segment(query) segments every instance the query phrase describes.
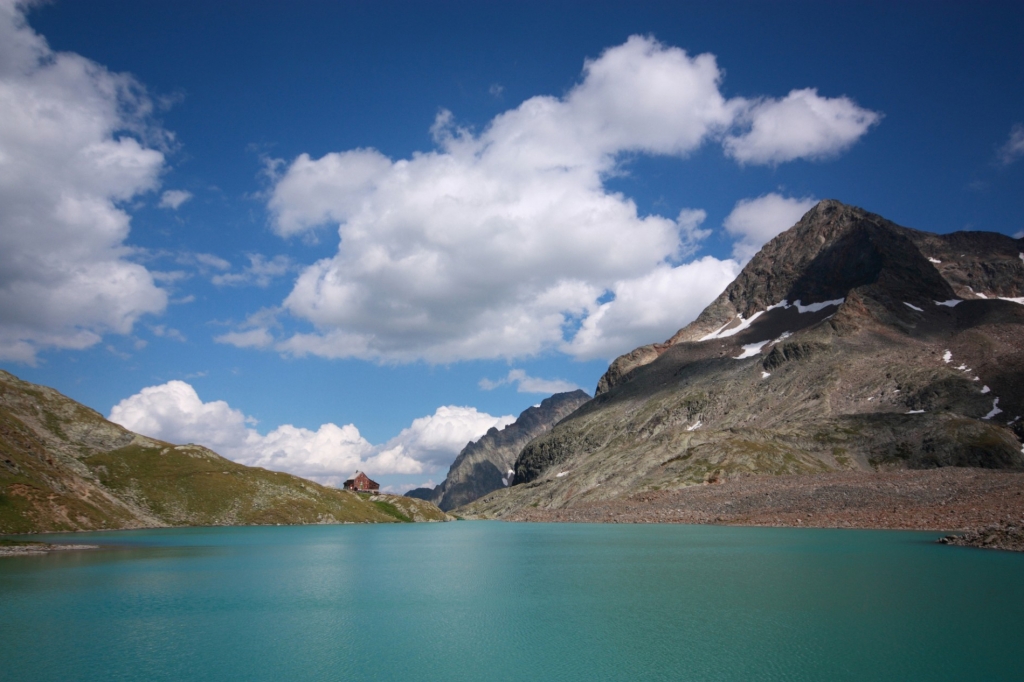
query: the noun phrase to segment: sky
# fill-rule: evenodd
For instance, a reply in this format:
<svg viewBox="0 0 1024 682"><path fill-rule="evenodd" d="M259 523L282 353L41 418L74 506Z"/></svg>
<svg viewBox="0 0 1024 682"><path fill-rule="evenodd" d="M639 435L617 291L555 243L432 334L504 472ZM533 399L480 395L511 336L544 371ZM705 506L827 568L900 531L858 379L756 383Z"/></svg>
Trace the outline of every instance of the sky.
<svg viewBox="0 0 1024 682"><path fill-rule="evenodd" d="M139 433L175 442L197 442L235 460L337 484L359 468L393 492L440 482L461 447L557 391L594 388L611 359L640 345L664 340L699 314L764 243L796 222L818 199L838 198L910 227L943 233L970 228L1020 236L1024 226L1024 6L1017 2L325 2L56 0L42 4L0 0L0 367L28 381L51 386Z"/></svg>

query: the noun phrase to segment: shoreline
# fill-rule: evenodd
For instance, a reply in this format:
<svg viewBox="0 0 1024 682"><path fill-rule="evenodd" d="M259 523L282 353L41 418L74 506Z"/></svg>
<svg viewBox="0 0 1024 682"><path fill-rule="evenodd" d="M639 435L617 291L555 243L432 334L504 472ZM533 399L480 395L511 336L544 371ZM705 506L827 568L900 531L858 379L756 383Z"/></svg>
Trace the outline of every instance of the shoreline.
<svg viewBox="0 0 1024 682"><path fill-rule="evenodd" d="M0 545L0 558L4 557L23 556L38 556L60 551L79 551L100 549L100 545L72 544L55 544L45 543L27 542L23 544Z"/></svg>
<svg viewBox="0 0 1024 682"><path fill-rule="evenodd" d="M946 544L1024 551L1024 472L951 468L870 472L850 471L808 475L772 476L739 476L715 483L671 490L643 491L610 500L596 500L553 509L523 508L504 516L504 520L522 522L642 523L677 523L763 527L848 528L871 530L915 530L964 535L964 539L949 540Z"/></svg>
<svg viewBox="0 0 1024 682"><path fill-rule="evenodd" d="M524 508L500 517L511 522L560 523L668 523L735 526L929 531L944 534L938 541L944 544L1024 552L1024 472L950 467L924 470L848 471L808 475L731 477L714 483L669 490L642 491L609 500L595 500L558 508ZM54 551L96 549L99 545L26 543L0 544L0 556L38 555ZM146 527L72 532L79 533L142 530ZM206 528L235 526L172 526L167 528Z"/></svg>

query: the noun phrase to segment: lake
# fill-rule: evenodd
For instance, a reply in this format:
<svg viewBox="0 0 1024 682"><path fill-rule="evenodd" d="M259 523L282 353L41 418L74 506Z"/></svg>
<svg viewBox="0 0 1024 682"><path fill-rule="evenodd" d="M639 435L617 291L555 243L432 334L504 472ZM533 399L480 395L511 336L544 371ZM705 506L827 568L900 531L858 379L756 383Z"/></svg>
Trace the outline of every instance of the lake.
<svg viewBox="0 0 1024 682"><path fill-rule="evenodd" d="M518 524L497 522L457 522L443 524L170 529L48 536L47 541L102 543L101 550L0 559L0 680L446 680L1024 680L1024 555L936 545L939 533L663 525Z"/></svg>

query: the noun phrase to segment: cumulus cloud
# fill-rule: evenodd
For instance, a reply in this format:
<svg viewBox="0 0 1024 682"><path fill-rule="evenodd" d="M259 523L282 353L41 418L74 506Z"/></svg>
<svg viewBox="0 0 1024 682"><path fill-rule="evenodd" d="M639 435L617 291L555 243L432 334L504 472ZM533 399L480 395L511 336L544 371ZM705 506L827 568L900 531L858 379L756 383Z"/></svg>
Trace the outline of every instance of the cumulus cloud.
<svg viewBox="0 0 1024 682"><path fill-rule="evenodd" d="M440 111L431 129L438 149L395 161L368 147L331 153L317 159L303 154L284 166L267 200L274 230L283 237L308 236L326 224L336 225L341 239L337 253L303 269L282 308L314 328L276 340L272 347L285 354L398 361L446 362L482 358L517 358L556 348L585 358L628 351L642 332L670 334L697 312L726 285L722 274L735 271L735 263L703 259L699 264L680 264L696 252L709 231L700 227L706 215L701 209L685 209L675 218L640 214L631 198L605 189L604 179L618 172L622 155L640 153L685 157L709 140L725 140L729 154L751 164L835 153L865 132L873 115L844 98L827 99L811 91L795 91L783 100L726 99L719 88L723 75L713 54L692 55L649 38L636 36L585 63L580 82L561 97L537 96L495 117L478 134L458 125L452 112ZM671 307L661 316L652 311L652 301L666 301ZM612 327L611 321L627 320L627 332ZM810 125L804 140L793 130ZM745 132L729 136L738 124Z"/></svg>
<svg viewBox="0 0 1024 682"><path fill-rule="evenodd" d="M1024 125L1016 124L1011 130L1010 136L1006 142L999 150L999 156L1000 160L1004 165L1008 165L1020 158L1024 156Z"/></svg>
<svg viewBox="0 0 1024 682"><path fill-rule="evenodd" d="M40 348L85 348L96 344L105 332L128 334L141 315L163 311L168 299L145 267L129 261L124 242L129 233L130 217L120 206L126 200L156 188L165 159L158 147L168 136L150 121L152 105L141 86L128 75L114 73L76 54L52 52L44 39L26 26L23 3L0 0L0 149L0 359L33 363Z"/></svg>
<svg viewBox="0 0 1024 682"><path fill-rule="evenodd" d="M492 381L486 378L480 380L479 385L483 390L492 390L501 386L515 384L519 393L526 393L553 394L577 390L580 387L573 383L559 379L545 379L529 376L523 369L511 369L505 378Z"/></svg>
<svg viewBox="0 0 1024 682"><path fill-rule="evenodd" d="M249 315L238 330L219 335L214 338L215 342L231 345L241 348L254 348L259 349L268 348L274 345L275 337L269 330L280 326L277 320L280 310L276 308L263 308Z"/></svg>
<svg viewBox="0 0 1024 682"><path fill-rule="evenodd" d="M224 401L202 402L191 385L182 381L175 380L161 385L144 388L138 393L123 400L113 407L109 416L110 420L138 433L173 443L194 443L201 444L223 454L245 440L247 433L246 417L242 412L232 408Z"/></svg>
<svg viewBox="0 0 1024 682"><path fill-rule="evenodd" d="M665 340L698 315L702 309L717 297L740 272L740 264L733 260L719 260L709 256L677 267L660 266L640 279L618 282L613 288L614 297L601 305L585 319L575 337L563 347L565 351L580 359L612 359L624 352L645 344Z"/></svg>
<svg viewBox="0 0 1024 682"><path fill-rule="evenodd" d="M733 256L744 263L754 256L761 247L777 235L795 224L809 210L817 203L816 199L808 197L799 199L788 197L775 193L770 193L756 198L739 200L724 222L724 226L729 234L740 239L734 245Z"/></svg>
<svg viewBox="0 0 1024 682"><path fill-rule="evenodd" d="M191 192L184 190L166 190L161 196L158 206L160 208L165 208L173 210L177 210L179 207L194 196Z"/></svg>
<svg viewBox="0 0 1024 682"><path fill-rule="evenodd" d="M751 102L740 117L740 123L750 127L741 134L727 136L724 142L726 153L739 162L745 164L776 164L801 158L818 159L834 156L846 150L866 133L869 128L881 120L881 114L860 107L847 97L829 98L819 96L815 88L791 91L784 99L762 99Z"/></svg>
<svg viewBox="0 0 1024 682"><path fill-rule="evenodd" d="M168 442L201 444L241 464L288 472L328 484L338 484L359 468L372 475L425 473L439 466L447 466L467 443L477 439L492 427L501 428L515 419L511 416L494 417L470 407L446 406L438 408L434 414L416 419L411 425L386 443L376 446L368 442L354 425L323 424L316 431L285 424L263 435L252 426L255 421L223 401L203 402L190 384L175 380L161 385L148 387L118 403L111 411L109 419L133 431Z"/></svg>
<svg viewBox="0 0 1024 682"><path fill-rule="evenodd" d="M501 429L516 420L512 415L496 417L478 411L473 407L441 406L431 415L415 419L412 424L382 446L376 456L381 464L406 456L428 467L449 466L455 455L470 442L478 439L492 428Z"/></svg>
<svg viewBox="0 0 1024 682"><path fill-rule="evenodd" d="M706 211L699 209L683 209L676 218L680 236L680 246L676 255L678 259L691 256L700 248L701 242L711 234L711 229L700 229L707 216Z"/></svg>

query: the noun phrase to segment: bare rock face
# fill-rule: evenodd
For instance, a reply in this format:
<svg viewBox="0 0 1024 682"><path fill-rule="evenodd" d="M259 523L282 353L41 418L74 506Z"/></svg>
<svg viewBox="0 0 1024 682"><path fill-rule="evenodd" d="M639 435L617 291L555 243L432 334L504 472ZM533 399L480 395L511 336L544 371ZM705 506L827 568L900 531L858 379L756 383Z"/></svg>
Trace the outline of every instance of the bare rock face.
<svg viewBox="0 0 1024 682"><path fill-rule="evenodd" d="M532 440L550 430L553 426L589 400L590 396L580 389L576 391L556 394L542 401L540 405L523 411L515 422L500 430L492 428L480 439L467 445L454 461L444 482L433 489L421 488L410 491L405 495L432 502L445 511L467 504L491 492L508 486L512 481L512 466L523 447Z"/></svg>
<svg viewBox="0 0 1024 682"><path fill-rule="evenodd" d="M510 516L520 509L557 509L649 491L674 489L746 475L820 473L835 471L961 466L1024 470L1024 247L1024 241L998 234L961 232L942 236L905 228L863 210L826 199L810 210L797 224L768 243L732 283L698 318L663 344L646 345L616 360L602 379L595 398L523 449L515 464L515 486L490 494L462 511L467 514Z"/></svg>
<svg viewBox="0 0 1024 682"><path fill-rule="evenodd" d="M669 347L680 343L697 341L725 325L738 325L740 321L781 301L808 304L844 298L852 291L869 296L876 305L872 312L885 318L884 309L896 303L920 301L1024 296L1020 255L1024 243L996 233L962 232L940 235L904 228L881 217L834 200L822 200L794 226L767 243L748 264L732 284L690 324L664 343L644 346L616 359L598 384L598 396L626 378L632 370L654 361Z"/></svg>

